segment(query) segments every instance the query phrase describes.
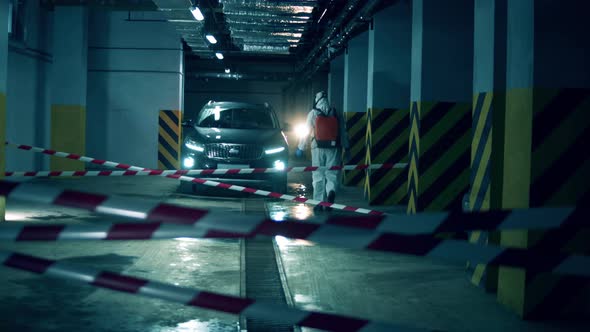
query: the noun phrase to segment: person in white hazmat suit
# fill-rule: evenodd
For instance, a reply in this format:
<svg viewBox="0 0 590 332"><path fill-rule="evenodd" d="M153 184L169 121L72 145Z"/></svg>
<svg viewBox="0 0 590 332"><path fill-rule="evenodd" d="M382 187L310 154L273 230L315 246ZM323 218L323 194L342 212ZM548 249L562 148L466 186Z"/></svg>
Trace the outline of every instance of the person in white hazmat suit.
<svg viewBox="0 0 590 332"><path fill-rule="evenodd" d="M336 110L330 106L329 101L325 92L321 91L316 94L314 101L314 107L308 114L306 124L308 130L308 134L300 140L296 153L296 157L302 158L308 142L311 140L311 146L312 166L323 166L328 167L341 165L342 157L342 150L345 150L345 160L349 160L349 143L344 120L342 115L336 114ZM322 170L312 172L313 190L313 200L326 201L333 203L338 189L340 171L332 170L328 171ZM321 211L323 207L318 205L314 207L314 211ZM332 208L326 208L327 212Z"/></svg>

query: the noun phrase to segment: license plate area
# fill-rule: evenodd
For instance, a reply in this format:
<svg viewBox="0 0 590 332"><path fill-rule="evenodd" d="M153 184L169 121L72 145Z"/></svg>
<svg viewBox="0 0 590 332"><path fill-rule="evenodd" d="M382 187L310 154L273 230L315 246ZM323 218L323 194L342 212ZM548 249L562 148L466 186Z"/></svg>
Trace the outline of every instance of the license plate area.
<svg viewBox="0 0 590 332"><path fill-rule="evenodd" d="M242 169L249 168L251 167L247 164L228 164L218 163L217 166L218 169Z"/></svg>

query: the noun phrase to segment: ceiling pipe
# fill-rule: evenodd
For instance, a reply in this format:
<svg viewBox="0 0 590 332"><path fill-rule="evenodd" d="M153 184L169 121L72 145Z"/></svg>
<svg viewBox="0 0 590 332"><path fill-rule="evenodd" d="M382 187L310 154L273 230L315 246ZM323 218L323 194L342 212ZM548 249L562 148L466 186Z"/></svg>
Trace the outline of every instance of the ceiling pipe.
<svg viewBox="0 0 590 332"><path fill-rule="evenodd" d="M347 4L344 7L332 25L328 29L324 34L320 41L311 51L308 55L301 63L298 67L298 71L302 72L311 61L316 58L316 57L321 50L328 45L329 41L337 35L338 31L340 31L346 20L356 8L362 0L348 0Z"/></svg>
<svg viewBox="0 0 590 332"><path fill-rule="evenodd" d="M298 68L298 72L302 73L302 79L309 79L313 74L334 57L341 50L346 46L346 42L351 38L354 31L364 25L369 23L373 13L378 6L384 1L382 0L373 0L367 1L359 10L354 10L359 3L364 1L353 0L348 3L354 3L347 7L347 11L343 11L330 31L327 32L322 40L302 63ZM342 26L346 16L353 10L357 13L346 25Z"/></svg>
<svg viewBox="0 0 590 332"><path fill-rule="evenodd" d="M289 81L293 79L293 75L290 74L278 73L226 73L221 71L219 72L187 72L186 77L197 79L211 79L234 80L239 80L262 81Z"/></svg>

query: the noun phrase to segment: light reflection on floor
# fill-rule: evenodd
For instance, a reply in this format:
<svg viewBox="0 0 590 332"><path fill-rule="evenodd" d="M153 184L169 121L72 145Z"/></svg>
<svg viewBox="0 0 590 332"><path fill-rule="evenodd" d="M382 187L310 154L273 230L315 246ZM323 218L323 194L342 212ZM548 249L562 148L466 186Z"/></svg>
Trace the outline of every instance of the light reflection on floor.
<svg viewBox="0 0 590 332"><path fill-rule="evenodd" d="M152 332L215 332L235 332L240 330L238 324L232 325L223 323L216 319L214 319L207 321L201 321L196 319L181 323L180 323L175 327L168 327L156 328L152 329Z"/></svg>
<svg viewBox="0 0 590 332"><path fill-rule="evenodd" d="M305 220L313 216L313 206L308 204L285 201L275 201L271 202L267 202L267 210L271 219L277 221L282 221L289 219ZM309 194L305 185L300 183L290 183L288 193L297 197L305 197Z"/></svg>

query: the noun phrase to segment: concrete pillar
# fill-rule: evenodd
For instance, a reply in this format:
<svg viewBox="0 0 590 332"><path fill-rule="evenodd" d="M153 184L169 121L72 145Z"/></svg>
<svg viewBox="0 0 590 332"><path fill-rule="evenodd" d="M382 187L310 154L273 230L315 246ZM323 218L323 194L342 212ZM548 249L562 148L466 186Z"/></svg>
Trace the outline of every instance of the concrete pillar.
<svg viewBox="0 0 590 332"><path fill-rule="evenodd" d="M476 0L474 16L474 55L472 131L473 135L471 145L471 168L469 206L470 211L482 211L500 208L502 179L503 147L503 133L505 114L506 66L506 58L507 0ZM475 266L468 265L468 269L472 283L489 291L495 291L497 287L498 268L480 264ZM499 233L477 232L470 233L470 241L479 244L499 244Z"/></svg>
<svg viewBox="0 0 590 332"><path fill-rule="evenodd" d="M368 43L368 32L364 32L348 42L344 57L344 91L343 112L366 112L367 85Z"/></svg>
<svg viewBox="0 0 590 332"><path fill-rule="evenodd" d="M128 20L128 12L90 9L88 29L89 36L87 118L87 147L89 155L143 167L156 168L160 157L160 146L158 136L160 126L159 115L160 110L182 110L182 62L183 54L180 38L172 23L162 20L162 12L134 12L141 20ZM187 101L188 110L186 115L194 114L203 104Z"/></svg>
<svg viewBox="0 0 590 332"><path fill-rule="evenodd" d="M374 164L408 162L409 119L411 50L412 30L412 11L410 2L400 2L375 14L369 31L368 46L367 105L368 110L366 132L366 142L362 142L366 149L365 162ZM389 205L406 204L408 171L400 169L366 171L365 188L365 195L371 205Z"/></svg>
<svg viewBox="0 0 590 332"><path fill-rule="evenodd" d="M561 206L587 203L590 194L590 160L586 145L590 138L590 62L590 46L587 35L590 28L590 23L585 17L590 7L588 1L509 0L507 12L507 57L505 126L503 131L501 208L522 208L540 206ZM559 315L588 314L590 285L588 281L570 277L557 277L553 275L501 267L499 273L498 300L525 318L546 318ZM580 242L581 234L563 229L544 233L529 231L505 232L501 233L501 244L506 246L525 247L541 247L548 250L587 253L590 248L587 239Z"/></svg>
<svg viewBox="0 0 590 332"><path fill-rule="evenodd" d="M86 128L87 64L88 42L88 9L84 6L77 7L73 6L57 6L54 11L53 44L52 87L51 124L50 134L52 149L72 153L85 154ZM52 170L77 170L84 169L84 163L66 159L52 158L50 166Z"/></svg>
<svg viewBox="0 0 590 332"><path fill-rule="evenodd" d="M0 0L0 144L0 179L4 177L5 167L5 147L4 143L6 138L5 136L6 130L6 102L7 80L8 39L8 19L9 15L8 10L9 8L7 0ZM0 222L5 220L5 197L0 196Z"/></svg>
<svg viewBox="0 0 590 332"><path fill-rule="evenodd" d="M340 55L332 60L330 63L330 70L328 78L328 93L329 99L333 106L338 110L342 111L344 102L344 56Z"/></svg>
<svg viewBox="0 0 590 332"><path fill-rule="evenodd" d="M367 108L392 108L407 109L410 97L410 82L412 18L411 6L407 1L389 7L375 14L373 18L373 22L369 31L368 40L367 87Z"/></svg>
<svg viewBox="0 0 590 332"><path fill-rule="evenodd" d="M447 1L425 0L415 0L413 4L412 34L410 136L410 163L408 193L408 213L427 210L460 209L463 195L468 191L471 135L471 112L473 69L473 0L451 0Z"/></svg>

